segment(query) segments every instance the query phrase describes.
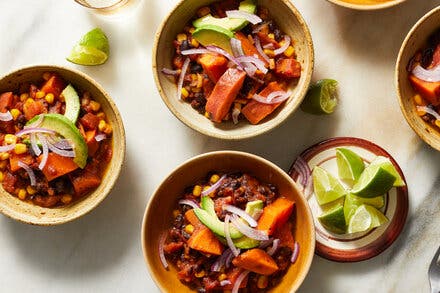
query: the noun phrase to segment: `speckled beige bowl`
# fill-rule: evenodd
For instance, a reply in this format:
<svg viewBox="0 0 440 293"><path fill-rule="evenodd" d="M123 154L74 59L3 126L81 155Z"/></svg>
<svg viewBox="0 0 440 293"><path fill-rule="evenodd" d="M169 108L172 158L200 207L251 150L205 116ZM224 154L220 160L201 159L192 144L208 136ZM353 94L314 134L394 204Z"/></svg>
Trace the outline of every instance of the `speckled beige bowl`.
<svg viewBox="0 0 440 293"><path fill-rule="evenodd" d="M29 224L50 226L65 223L78 218L89 212L93 209L108 195L115 183L118 177L124 161L125 153L125 133L120 114L114 102L101 86L90 77L76 70L70 69L63 67L51 65L38 65L19 69L8 74L0 79L0 92L11 91L17 91L21 83L32 82L41 83L43 73L48 72L56 72L76 88L82 91L89 91L92 97L101 104L103 110L106 114L113 128L113 156L100 186L93 192L82 199L64 207L48 208L40 207L20 200L5 191L0 186L0 212L13 219Z"/></svg>
<svg viewBox="0 0 440 293"><path fill-rule="evenodd" d="M343 7L359 10L375 10L388 8L402 3L406 1L407 0L326 0L328 1Z"/></svg>
<svg viewBox="0 0 440 293"><path fill-rule="evenodd" d="M292 95L290 99L257 125L253 125L244 120L235 126L232 122L226 122L219 124L214 123L193 109L189 103L176 99L177 85L161 72L161 68L171 68L174 54L174 48L172 44L177 34L181 32L186 23L196 14L197 9L204 6L217 1L209 0L182 0L173 10L163 22L157 33L153 49L153 72L158 90L163 100L171 112L181 121L188 126L203 134L221 139L236 140L257 136L270 130L281 124L291 114L298 108L306 93L311 80L314 62L314 55L312 39L306 23L298 11L289 0L256 0L257 4L268 8L271 16L284 32L295 39L295 47L298 59L302 66L302 74L297 85L291 85Z"/></svg>
<svg viewBox="0 0 440 293"><path fill-rule="evenodd" d="M416 93L410 83L408 77L407 67L409 62L416 52L425 46L428 38L436 29L440 28L440 6L429 12L418 21L410 31L403 43L398 56L395 72L395 81L401 110L405 117L408 123L412 128L420 137L423 140L435 149L440 150L440 134L439 130L423 120L417 114L413 98Z"/></svg>
<svg viewBox="0 0 440 293"><path fill-rule="evenodd" d="M179 166L164 180L151 197L144 215L141 238L145 261L152 277L162 292L177 292L181 293L194 292L178 280L176 269L171 266L170 270L165 270L161 264L158 253L159 235L171 227L173 220L173 210L178 206L178 198L184 192L185 188L192 185L200 179L204 178L209 171L231 172L238 171L247 172L255 176L263 182L275 185L281 195L295 201L295 226L294 237L300 246L300 252L297 262L290 267L280 283L268 292L293 292L297 290L308 273L314 255L315 243L315 230L312 215L307 202L289 175L274 164L260 157L248 153L233 151L217 151L196 156Z"/></svg>

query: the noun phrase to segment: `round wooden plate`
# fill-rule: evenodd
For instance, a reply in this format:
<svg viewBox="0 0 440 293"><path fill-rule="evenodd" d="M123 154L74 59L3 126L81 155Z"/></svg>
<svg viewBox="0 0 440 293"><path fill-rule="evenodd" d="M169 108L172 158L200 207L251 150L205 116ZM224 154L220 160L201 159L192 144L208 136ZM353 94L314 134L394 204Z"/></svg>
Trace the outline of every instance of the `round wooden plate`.
<svg viewBox="0 0 440 293"><path fill-rule="evenodd" d="M378 255L390 246L396 239L401 232L405 224L408 211L408 190L405 185L404 187L393 187L385 196L385 205L381 210L389 220L389 222L379 227L363 233L348 234L340 235L334 234L326 230L316 218L323 212L315 199L313 192L308 199L312 212L316 229L316 254L330 260L341 262L355 262L369 259ZM405 182L406 182L402 171L397 163L390 154L380 147L369 141L357 138L347 137L329 139L314 145L307 149L300 155L308 164L311 170L316 166L321 166L332 174L337 178L336 148L341 147L348 148L360 155L366 163L370 162L377 156L381 156L388 157L394 165ZM298 178L299 174L294 170L292 165L288 174L295 180Z"/></svg>

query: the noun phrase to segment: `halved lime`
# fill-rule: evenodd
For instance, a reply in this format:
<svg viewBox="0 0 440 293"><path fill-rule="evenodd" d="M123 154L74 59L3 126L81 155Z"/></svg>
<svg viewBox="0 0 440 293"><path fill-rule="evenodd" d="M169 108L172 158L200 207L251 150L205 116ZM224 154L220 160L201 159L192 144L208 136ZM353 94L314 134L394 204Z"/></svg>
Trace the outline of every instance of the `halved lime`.
<svg viewBox="0 0 440 293"><path fill-rule="evenodd" d="M328 210L318 217L318 219L322 225L324 227L328 230L334 233L338 234L342 234L346 233L346 223L344 213L344 208L342 203L337 203Z"/></svg>
<svg viewBox="0 0 440 293"><path fill-rule="evenodd" d="M367 204L379 209L383 207L385 203L385 201L384 196L380 196L372 198L362 198L357 196L350 193L346 195L344 203L344 211L346 222L348 223L351 217L359 206L363 204Z"/></svg>
<svg viewBox="0 0 440 293"><path fill-rule="evenodd" d="M331 79L322 79L315 84L310 87L306 96L301 106L301 109L306 112L313 114L331 114L334 110L337 105L338 101L337 96L337 89L338 81Z"/></svg>
<svg viewBox="0 0 440 293"><path fill-rule="evenodd" d="M342 197L346 194L346 190L339 181L339 180L334 177L324 169L318 166L315 166L312 173L314 186L314 191L317 201L321 205L334 201Z"/></svg>
<svg viewBox="0 0 440 293"><path fill-rule="evenodd" d="M363 172L360 177L354 185L351 193L356 195L362 197L370 198L385 194L387 192L392 188L396 178L393 174L384 168L383 168L381 164L376 164L374 165L370 164Z"/></svg>
<svg viewBox="0 0 440 293"><path fill-rule="evenodd" d="M393 186L397 187L401 187L406 185L404 181L389 158L388 158L381 156L377 156L371 163L370 165L379 165L386 170L392 174L396 177L396 181L395 181Z"/></svg>
<svg viewBox="0 0 440 293"><path fill-rule="evenodd" d="M360 205L355 211L349 222L347 232L351 234L352 233L363 232L369 230L371 226L372 222L372 217L369 211L366 207L366 205Z"/></svg>
<svg viewBox="0 0 440 293"><path fill-rule="evenodd" d="M364 163L361 157L352 151L348 149L344 148L336 148L336 157L338 169L338 174L341 179L354 181L358 179L365 168Z"/></svg>
<svg viewBox="0 0 440 293"><path fill-rule="evenodd" d="M99 28L95 28L84 35L81 39L77 45L75 45L70 54L66 59L71 62L82 65L96 65L103 64L107 60L109 53L109 43L107 38L103 31Z"/></svg>

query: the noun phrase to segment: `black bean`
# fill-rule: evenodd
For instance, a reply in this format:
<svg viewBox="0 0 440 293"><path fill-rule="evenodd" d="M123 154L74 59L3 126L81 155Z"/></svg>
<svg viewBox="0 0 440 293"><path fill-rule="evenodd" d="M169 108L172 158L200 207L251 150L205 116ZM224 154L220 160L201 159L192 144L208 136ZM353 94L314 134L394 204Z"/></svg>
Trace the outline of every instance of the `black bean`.
<svg viewBox="0 0 440 293"><path fill-rule="evenodd" d="M436 48L430 47L426 49L422 52L421 66L425 68L426 68L431 64L433 57L435 49Z"/></svg>
<svg viewBox="0 0 440 293"><path fill-rule="evenodd" d="M191 48L190 43L189 44L188 40L184 40L184 42L183 40L180 46L180 49L181 51L188 50Z"/></svg>
<svg viewBox="0 0 440 293"><path fill-rule="evenodd" d="M282 40L283 36L280 30L279 29L275 29L274 32L274 36L276 41L279 42Z"/></svg>
<svg viewBox="0 0 440 293"><path fill-rule="evenodd" d="M246 35L248 35L252 34L253 28L252 30L252 26L253 25L249 24L248 25L244 27L241 31L242 32Z"/></svg>
<svg viewBox="0 0 440 293"><path fill-rule="evenodd" d="M202 66L199 64L195 62L192 62L191 65L190 69L191 73L201 73L203 70Z"/></svg>

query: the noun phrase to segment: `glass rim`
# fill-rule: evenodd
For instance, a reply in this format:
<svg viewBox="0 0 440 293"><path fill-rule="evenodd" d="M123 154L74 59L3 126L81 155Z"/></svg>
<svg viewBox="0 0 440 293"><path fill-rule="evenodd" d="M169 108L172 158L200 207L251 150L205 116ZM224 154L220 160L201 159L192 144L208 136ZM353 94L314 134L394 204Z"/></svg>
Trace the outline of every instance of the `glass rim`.
<svg viewBox="0 0 440 293"><path fill-rule="evenodd" d="M112 4L108 6L100 7L95 7L83 0L73 0L77 3L84 7L95 10L103 10L101 11L111 10L116 8L128 2L128 0L119 0L119 2Z"/></svg>

